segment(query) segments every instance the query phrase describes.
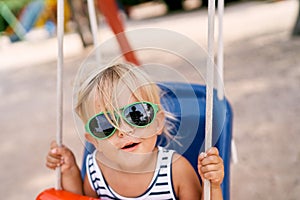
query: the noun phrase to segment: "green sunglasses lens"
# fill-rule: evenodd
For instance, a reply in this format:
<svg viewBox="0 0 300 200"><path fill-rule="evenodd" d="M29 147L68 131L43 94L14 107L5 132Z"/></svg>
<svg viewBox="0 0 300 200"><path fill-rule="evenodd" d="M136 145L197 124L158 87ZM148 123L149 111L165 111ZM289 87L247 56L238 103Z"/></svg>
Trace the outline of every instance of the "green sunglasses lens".
<svg viewBox="0 0 300 200"><path fill-rule="evenodd" d="M132 104L124 108L123 113L124 116L126 121L133 126L142 127L149 125L153 120L155 116L155 110L153 106L153 104L146 102L142 102L138 103Z"/></svg>
<svg viewBox="0 0 300 200"><path fill-rule="evenodd" d="M100 139L102 139L106 138L110 136L114 133L116 129L107 119L104 114L101 114L94 117L89 121L88 126L88 132L89 132L94 136ZM108 116L112 121L112 119L109 113Z"/></svg>

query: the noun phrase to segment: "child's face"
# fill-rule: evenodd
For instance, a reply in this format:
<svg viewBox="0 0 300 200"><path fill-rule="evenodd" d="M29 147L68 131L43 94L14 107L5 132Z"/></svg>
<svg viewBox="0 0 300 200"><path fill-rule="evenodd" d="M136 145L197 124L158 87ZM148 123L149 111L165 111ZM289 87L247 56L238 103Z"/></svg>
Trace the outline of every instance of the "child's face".
<svg viewBox="0 0 300 200"><path fill-rule="evenodd" d="M93 143L99 152L103 152L103 155L108 158L112 161L121 164L128 162L133 162L130 164L138 163L142 162L143 158L148 156L155 151L156 146L157 136L162 133L162 131L164 124L164 116L162 111L158 111L156 117L152 123L148 126L144 128L133 127L127 123L121 118L119 125L120 130L117 129L113 135L106 139L102 140L98 140L94 138L89 137L89 141ZM118 104L121 108L127 105L139 101L131 95L130 96L131 92L128 88L124 88L118 92ZM96 100L95 104L96 110L98 113L102 111Z"/></svg>

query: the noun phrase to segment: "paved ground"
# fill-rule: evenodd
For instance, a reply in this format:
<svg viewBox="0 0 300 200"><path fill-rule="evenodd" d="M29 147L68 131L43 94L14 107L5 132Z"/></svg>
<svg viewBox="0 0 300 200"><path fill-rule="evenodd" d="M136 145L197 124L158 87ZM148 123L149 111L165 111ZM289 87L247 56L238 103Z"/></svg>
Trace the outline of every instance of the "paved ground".
<svg viewBox="0 0 300 200"><path fill-rule="evenodd" d="M234 136L238 149L239 163L232 165L231 183L232 200L239 200L258 199L265 200L295 200L300 198L300 149L299 145L300 137L300 128L299 119L300 107L299 103L300 97L299 89L300 83L300 38L291 38L290 34L297 12L298 0L287 0L274 3L258 2L249 2L241 3L230 6L226 9L225 22L225 84L226 94L233 107L234 113ZM49 141L55 138L56 81L55 40L50 39L45 41L35 42L24 42L6 47L0 46L0 114L1 139L0 146L0 173L1 181L0 194L8 200L23 199L34 199L37 194L44 189L54 185L55 175L44 167L44 158L48 148ZM72 85L75 74L81 62L92 49L81 49L78 36L69 34L66 39L65 84L65 103L64 140L74 151L79 158L82 151L82 144L75 129L71 110L72 94ZM126 29L133 29L145 27L167 28L186 35L196 42L205 47L206 23L206 13L204 9L190 12L178 13L166 16L128 21ZM103 41L111 34L104 25L101 30ZM138 16L138 11L135 11L134 16ZM191 55L197 53L190 50ZM181 67L174 65L177 69Z"/></svg>

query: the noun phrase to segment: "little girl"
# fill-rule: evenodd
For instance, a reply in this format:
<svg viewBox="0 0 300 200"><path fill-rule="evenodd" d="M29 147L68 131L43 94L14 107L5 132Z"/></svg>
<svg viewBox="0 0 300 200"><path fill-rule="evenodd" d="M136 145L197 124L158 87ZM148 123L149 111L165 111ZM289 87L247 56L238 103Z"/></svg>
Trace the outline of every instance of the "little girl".
<svg viewBox="0 0 300 200"><path fill-rule="evenodd" d="M149 78L140 68L127 64L116 64L97 73L82 83L78 93L78 102L76 106L76 112L86 125L85 139L95 146L96 150L86 158L87 174L82 182L79 168L76 163L73 153L66 146L58 147L56 143L52 142L46 161L47 168L54 169L60 165L62 176L62 186L64 190L92 197L99 197L103 200L108 199L184 199L188 200L202 199L202 188L196 173L188 161L183 157L171 150L166 149L156 145L157 137L163 133L170 139L168 119L173 116L164 110L160 103L160 93L159 88L155 83L151 82ZM223 200L220 185L223 181L224 173L223 162L216 148L211 148L205 153L200 154L198 160L198 171L202 180L207 179L211 181L211 200Z"/></svg>

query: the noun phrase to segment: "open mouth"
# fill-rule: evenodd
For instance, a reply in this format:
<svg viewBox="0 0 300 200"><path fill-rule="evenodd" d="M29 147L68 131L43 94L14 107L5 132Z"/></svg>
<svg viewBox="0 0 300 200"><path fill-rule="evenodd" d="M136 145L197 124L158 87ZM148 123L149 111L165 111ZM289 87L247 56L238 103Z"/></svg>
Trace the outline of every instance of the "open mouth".
<svg viewBox="0 0 300 200"><path fill-rule="evenodd" d="M128 150L126 151L130 150L128 151L133 150L138 146L139 143L128 143L130 144L126 144L123 148L122 146L122 150Z"/></svg>

